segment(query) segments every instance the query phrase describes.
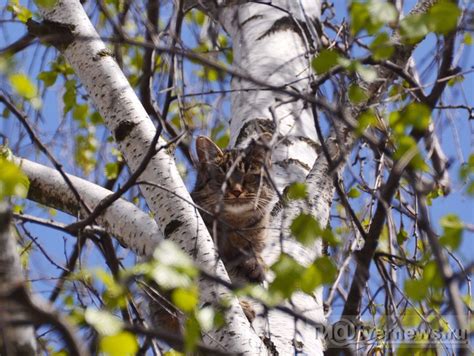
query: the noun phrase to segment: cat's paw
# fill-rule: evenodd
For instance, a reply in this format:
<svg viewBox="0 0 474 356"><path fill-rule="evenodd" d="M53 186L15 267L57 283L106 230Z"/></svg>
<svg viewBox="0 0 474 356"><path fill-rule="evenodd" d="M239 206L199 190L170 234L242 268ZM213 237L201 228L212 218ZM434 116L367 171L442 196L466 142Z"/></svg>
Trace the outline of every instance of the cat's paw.
<svg viewBox="0 0 474 356"><path fill-rule="evenodd" d="M265 279L265 275L266 267L261 257L250 257L241 263L239 267L241 275L251 282L258 283L262 283Z"/></svg>
<svg viewBox="0 0 474 356"><path fill-rule="evenodd" d="M240 305L243 310L245 315L249 321L251 323L252 323L256 316L255 310L254 309L251 304L247 301L240 301Z"/></svg>

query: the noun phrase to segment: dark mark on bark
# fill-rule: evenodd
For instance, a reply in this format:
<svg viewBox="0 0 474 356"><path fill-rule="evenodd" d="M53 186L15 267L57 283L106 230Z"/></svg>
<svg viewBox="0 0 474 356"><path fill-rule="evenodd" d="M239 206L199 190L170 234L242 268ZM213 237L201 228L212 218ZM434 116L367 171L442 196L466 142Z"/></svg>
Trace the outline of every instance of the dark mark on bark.
<svg viewBox="0 0 474 356"><path fill-rule="evenodd" d="M74 32L75 26L71 24L62 23L46 20L39 22L35 21L29 18L26 23L29 34L33 36L37 37L44 43L46 43L55 47L61 51L65 50L74 40Z"/></svg>
<svg viewBox="0 0 474 356"><path fill-rule="evenodd" d="M274 206L269 214L273 217L274 217L283 209L283 205L282 202L278 201Z"/></svg>
<svg viewBox="0 0 474 356"><path fill-rule="evenodd" d="M244 21L240 24L241 27L245 26L248 22L259 19L263 18L263 15L257 15L259 14L251 16Z"/></svg>
<svg viewBox="0 0 474 356"><path fill-rule="evenodd" d="M262 339L263 342L270 354L270 355L274 356L278 356L279 354L275 345L271 339L267 336L263 336Z"/></svg>
<svg viewBox="0 0 474 356"><path fill-rule="evenodd" d="M164 238L167 239L169 238L171 234L177 230L182 224L183 226L183 222L179 220L173 220L167 224L164 230Z"/></svg>
<svg viewBox="0 0 474 356"><path fill-rule="evenodd" d="M93 56L93 61L99 61L101 58L106 57L108 56L113 57L113 54L111 50L107 48L104 48L102 49L96 53L97 54Z"/></svg>
<svg viewBox="0 0 474 356"><path fill-rule="evenodd" d="M263 34L259 37L258 36L257 40L261 40L265 37L277 32L288 30L292 31L300 35L301 37L301 30L297 25L297 24L291 17L287 16L285 16L275 21L271 27Z"/></svg>
<svg viewBox="0 0 474 356"><path fill-rule="evenodd" d="M137 124L133 122L127 120L123 120L117 127L114 131L114 136L116 141L119 142L123 140L129 135L132 130Z"/></svg>
<svg viewBox="0 0 474 356"><path fill-rule="evenodd" d="M260 40L274 33L282 31L289 30L294 32L300 36L304 43L308 42L308 43L311 48L311 50L315 50L315 47L312 38L311 34L305 22L301 21L296 22L293 18L289 16L285 16L275 21L271 27L263 34L256 40Z"/></svg>
<svg viewBox="0 0 474 356"><path fill-rule="evenodd" d="M288 168L291 165L298 165L309 171L311 168L309 165L297 159L291 158L287 159L282 161L274 162L274 165L277 165L284 168Z"/></svg>

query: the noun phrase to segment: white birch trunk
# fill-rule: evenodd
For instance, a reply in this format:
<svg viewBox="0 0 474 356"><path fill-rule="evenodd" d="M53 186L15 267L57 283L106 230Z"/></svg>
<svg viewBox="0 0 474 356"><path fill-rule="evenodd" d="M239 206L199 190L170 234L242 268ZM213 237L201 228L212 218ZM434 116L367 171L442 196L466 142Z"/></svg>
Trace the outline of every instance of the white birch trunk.
<svg viewBox="0 0 474 356"><path fill-rule="evenodd" d="M11 222L11 216L7 208L5 203L0 203L0 350L6 351L8 355L35 355L37 352L37 346L35 332L33 326L23 325L13 325L14 322L28 321L30 317L21 304L9 298L3 298L2 292L9 293L10 289L16 287L19 283L23 283L24 279L17 249L17 245L10 226Z"/></svg>
<svg viewBox="0 0 474 356"><path fill-rule="evenodd" d="M73 33L75 38L62 53L74 69L115 138L119 149L123 154L128 165L132 171L136 169L143 158L156 130L139 100L115 61L110 55L91 23L78 0L59 0L53 8L41 9L42 16L48 20L74 26ZM196 209L188 203L191 199L187 190L178 172L172 154L163 148L152 158L140 179L160 184L164 189L148 185L141 186L142 193L155 217L158 226L164 237L178 244L202 268L224 279L229 279L222 263L217 256L212 239ZM251 355L261 354L265 348L259 338L251 328L235 298L233 298L229 309L225 314L226 326L211 332L206 341L210 346L233 352ZM230 295L223 287L204 279L200 281L201 302L214 304L219 298L226 298ZM166 144L161 138L157 146ZM184 199L177 198L176 194Z"/></svg>
<svg viewBox="0 0 474 356"><path fill-rule="evenodd" d="M122 245L126 246L139 256L149 256L154 250L163 237L154 220L147 214L130 202L123 199L118 199L101 214L97 217L97 223L118 240ZM22 171L26 174L30 182L28 198L46 206L58 209L71 215L85 217L87 213L80 206L71 190L58 171L26 159L14 158L14 162L21 167ZM69 174L68 177L83 200L91 209L95 208L101 200L114 193L95 184Z"/></svg>
<svg viewBox="0 0 474 356"><path fill-rule="evenodd" d="M308 190L310 194L310 206L295 203L274 217L270 225L273 233L265 251L265 262L270 265L284 251L306 265L311 262L321 253L321 246L318 242L311 249L305 248L292 239L288 231L293 218L303 211L312 213L324 227L327 223L333 192L331 180L327 181L327 165L316 165L309 175L317 157L318 142L312 112L302 100L296 100L284 93L268 90L254 90L263 87L234 76L232 84L231 146L245 145L248 138L257 136L259 130L274 132L273 163L273 177L280 192L290 183L296 181L304 182L308 176ZM236 70L249 77L272 86L291 88L302 94L310 93L309 82L312 75L310 49L305 39L308 33L316 34L311 22L320 15L320 2L315 0L277 0L267 4L248 3L234 6L221 1L221 6L213 6L212 2L200 1L201 7L219 21L232 38L234 65ZM313 356L323 353L322 339L313 326L303 323L284 313L272 309L267 317L258 319L253 323L259 335L269 337L280 355L289 355L299 351ZM287 305L296 312L316 322L325 322L322 304L322 290L320 289L311 296L301 293L295 293ZM322 177L327 182L319 188L315 182ZM280 246L280 229L284 237L283 251Z"/></svg>

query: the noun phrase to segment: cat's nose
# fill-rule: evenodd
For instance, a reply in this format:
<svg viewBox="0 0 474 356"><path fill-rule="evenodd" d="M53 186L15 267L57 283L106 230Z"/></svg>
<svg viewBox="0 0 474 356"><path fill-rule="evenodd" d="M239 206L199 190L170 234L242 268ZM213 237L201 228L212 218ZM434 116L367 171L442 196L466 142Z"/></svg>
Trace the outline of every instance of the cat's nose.
<svg viewBox="0 0 474 356"><path fill-rule="evenodd" d="M235 184L230 191L230 194L237 198L243 193L242 186L239 184Z"/></svg>

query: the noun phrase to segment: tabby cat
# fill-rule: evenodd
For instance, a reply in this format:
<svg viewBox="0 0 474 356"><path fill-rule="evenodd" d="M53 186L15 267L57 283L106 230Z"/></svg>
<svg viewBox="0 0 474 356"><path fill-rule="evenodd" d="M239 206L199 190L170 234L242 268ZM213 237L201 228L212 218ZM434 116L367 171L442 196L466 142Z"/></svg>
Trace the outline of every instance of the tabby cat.
<svg viewBox="0 0 474 356"><path fill-rule="evenodd" d="M219 253L232 279L238 281L262 282L265 278L265 267L261 254L265 246L267 232L266 228L269 220L269 205L273 197L273 189L270 184L265 167L270 167L270 160L264 145L253 141L244 149L234 149L223 151L207 137L199 136L196 142L196 148L199 162L197 170L197 182L191 195L196 204L205 210L201 214L212 236L215 236ZM271 139L271 134L264 134L260 140L267 143Z"/></svg>

